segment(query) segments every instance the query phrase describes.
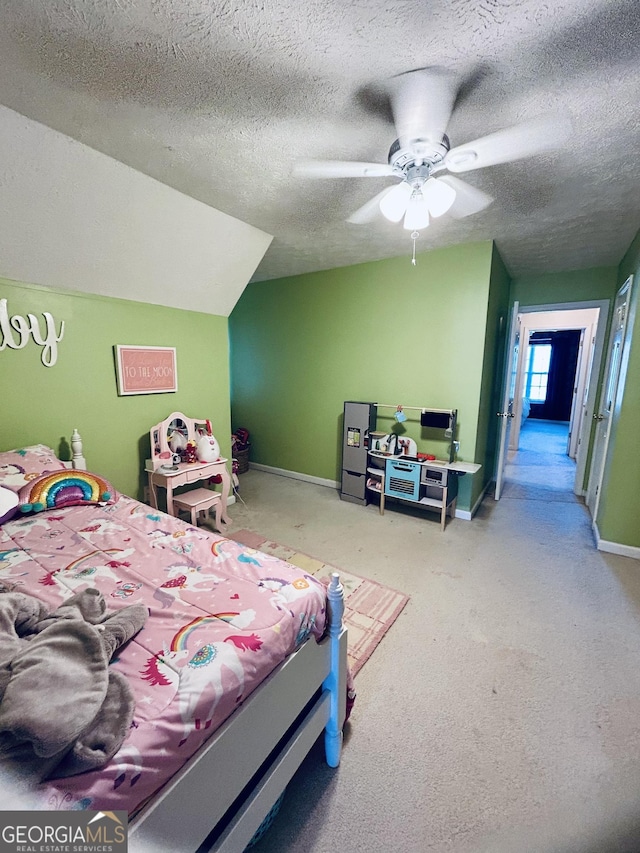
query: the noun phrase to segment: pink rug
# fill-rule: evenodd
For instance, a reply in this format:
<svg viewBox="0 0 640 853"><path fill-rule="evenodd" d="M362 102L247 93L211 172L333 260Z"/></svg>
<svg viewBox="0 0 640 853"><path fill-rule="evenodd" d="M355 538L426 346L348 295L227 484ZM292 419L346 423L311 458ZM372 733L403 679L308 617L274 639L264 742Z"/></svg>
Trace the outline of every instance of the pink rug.
<svg viewBox="0 0 640 853"><path fill-rule="evenodd" d="M332 572L338 571L345 590L345 614L344 621L348 630L348 657L352 675L356 675L371 655L409 600L409 596L373 581L331 565L289 547L265 538L251 531L244 529L227 535L241 544L277 557L297 566L307 573L327 582Z"/></svg>

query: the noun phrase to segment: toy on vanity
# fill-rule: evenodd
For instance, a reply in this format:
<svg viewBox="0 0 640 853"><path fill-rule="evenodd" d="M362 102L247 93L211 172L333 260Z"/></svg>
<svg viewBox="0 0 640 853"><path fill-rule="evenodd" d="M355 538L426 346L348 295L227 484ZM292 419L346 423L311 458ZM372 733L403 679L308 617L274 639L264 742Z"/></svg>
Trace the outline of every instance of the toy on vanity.
<svg viewBox="0 0 640 853"><path fill-rule="evenodd" d="M208 419L192 419L179 412L174 412L150 430L151 459L147 463L148 469L155 470L163 466L171 466L181 461L186 463L207 462L216 462L220 457L220 447L212 432L211 423Z"/></svg>
<svg viewBox="0 0 640 853"><path fill-rule="evenodd" d="M191 440L187 442L183 456L183 462L191 464L198 462L197 450L197 446L195 441Z"/></svg>
<svg viewBox="0 0 640 853"><path fill-rule="evenodd" d="M172 432L172 433L169 439L169 448L172 452L174 454L182 455L186 449L188 441L184 433L177 429Z"/></svg>
<svg viewBox="0 0 640 853"><path fill-rule="evenodd" d="M206 420L206 433L200 435L200 437L197 441L197 457L200 462L214 462L220 458L220 448L218 443L212 433L210 421Z"/></svg>

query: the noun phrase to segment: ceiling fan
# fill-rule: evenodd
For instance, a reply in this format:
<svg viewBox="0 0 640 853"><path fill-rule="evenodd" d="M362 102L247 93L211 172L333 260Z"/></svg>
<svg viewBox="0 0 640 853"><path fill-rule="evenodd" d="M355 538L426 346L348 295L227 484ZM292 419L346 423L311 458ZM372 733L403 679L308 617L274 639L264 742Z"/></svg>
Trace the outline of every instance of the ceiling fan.
<svg viewBox="0 0 640 853"><path fill-rule="evenodd" d="M453 111L460 85L454 74L442 68L423 68L401 74L391 79L384 89L390 103L397 136L389 151L387 164L344 161L307 161L296 166L297 174L318 178L369 177L389 176L400 180L386 188L348 217L347 221L358 224L369 222L380 212L393 223L403 219L404 228L414 232L428 226L431 217L439 217L448 211L456 218L466 217L485 209L494 198L454 175L527 157L558 147L568 134L569 126L565 117L549 117L532 120L491 134L453 148L445 132Z"/></svg>

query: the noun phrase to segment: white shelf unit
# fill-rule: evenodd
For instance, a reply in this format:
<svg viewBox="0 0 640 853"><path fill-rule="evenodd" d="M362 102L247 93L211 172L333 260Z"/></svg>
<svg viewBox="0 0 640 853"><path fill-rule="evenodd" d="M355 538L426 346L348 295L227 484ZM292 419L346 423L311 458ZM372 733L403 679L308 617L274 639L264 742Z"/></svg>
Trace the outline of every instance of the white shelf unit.
<svg viewBox="0 0 640 853"><path fill-rule="evenodd" d="M367 480L366 481L366 489L371 492L380 496L383 490L384 468L368 465L366 469Z"/></svg>
<svg viewBox="0 0 640 853"><path fill-rule="evenodd" d="M433 508L442 509L443 501L442 497L438 499L434 498L426 497L422 497L418 502L419 504L428 506Z"/></svg>

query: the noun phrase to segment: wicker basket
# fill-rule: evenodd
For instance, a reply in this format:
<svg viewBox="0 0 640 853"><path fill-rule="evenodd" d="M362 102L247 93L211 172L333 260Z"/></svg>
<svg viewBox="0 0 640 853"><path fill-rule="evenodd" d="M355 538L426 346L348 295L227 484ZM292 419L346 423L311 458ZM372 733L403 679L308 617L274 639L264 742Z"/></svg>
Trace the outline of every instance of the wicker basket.
<svg viewBox="0 0 640 853"><path fill-rule="evenodd" d="M243 450L235 450L234 457L238 463L238 469L237 473L240 474L245 473L249 468L249 447Z"/></svg>

